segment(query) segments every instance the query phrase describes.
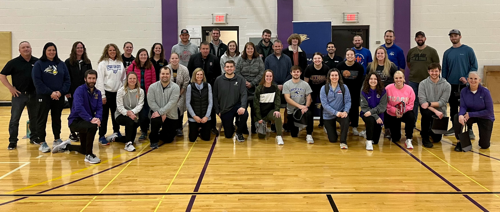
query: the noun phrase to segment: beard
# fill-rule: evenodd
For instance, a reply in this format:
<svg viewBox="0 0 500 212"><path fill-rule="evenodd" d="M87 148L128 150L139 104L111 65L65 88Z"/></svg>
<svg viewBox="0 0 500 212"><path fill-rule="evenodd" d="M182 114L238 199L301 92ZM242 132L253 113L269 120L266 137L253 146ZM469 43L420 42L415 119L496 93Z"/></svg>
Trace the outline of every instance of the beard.
<svg viewBox="0 0 500 212"><path fill-rule="evenodd" d="M422 46L426 43L423 41L417 41L417 45L420 46Z"/></svg>
<svg viewBox="0 0 500 212"><path fill-rule="evenodd" d="M391 45L393 42L389 40L385 40L385 44L387 45Z"/></svg>
<svg viewBox="0 0 500 212"><path fill-rule="evenodd" d="M300 75L296 77L293 75L292 74L292 78L295 79L300 79Z"/></svg>
<svg viewBox="0 0 500 212"><path fill-rule="evenodd" d="M457 44L461 41L457 40L452 40L452 42L451 40L452 44Z"/></svg>
<svg viewBox="0 0 500 212"><path fill-rule="evenodd" d="M88 88L94 88L95 87L95 83L91 83L85 82L85 84L86 84Z"/></svg>
<svg viewBox="0 0 500 212"><path fill-rule="evenodd" d="M362 44L355 44L355 48L358 49L360 49L362 46Z"/></svg>

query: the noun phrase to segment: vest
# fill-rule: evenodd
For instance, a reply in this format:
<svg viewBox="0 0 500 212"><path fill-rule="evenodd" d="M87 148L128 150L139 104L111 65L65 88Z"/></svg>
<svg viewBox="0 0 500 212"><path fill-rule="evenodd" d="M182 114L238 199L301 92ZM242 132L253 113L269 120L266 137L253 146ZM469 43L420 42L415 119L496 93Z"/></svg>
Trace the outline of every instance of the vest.
<svg viewBox="0 0 500 212"><path fill-rule="evenodd" d="M195 114L201 118L202 118L206 115L208 107L209 102L208 97L209 99L208 88L208 83L204 82L203 84L203 88L201 91L197 89L195 83L191 83L191 99L190 104ZM188 117L192 119L192 117L188 112Z"/></svg>

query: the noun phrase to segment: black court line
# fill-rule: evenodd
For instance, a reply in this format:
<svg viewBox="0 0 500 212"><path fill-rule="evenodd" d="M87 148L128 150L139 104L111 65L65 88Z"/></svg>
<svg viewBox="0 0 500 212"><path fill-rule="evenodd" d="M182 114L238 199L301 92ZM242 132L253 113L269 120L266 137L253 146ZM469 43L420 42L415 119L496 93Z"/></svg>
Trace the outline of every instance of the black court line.
<svg viewBox="0 0 500 212"><path fill-rule="evenodd" d="M339 212L339 211L331 195L329 194L327 195L326 195L329 201L333 211L335 212Z"/></svg>
<svg viewBox="0 0 500 212"><path fill-rule="evenodd" d="M204 195L396 195L394 194L401 195L489 195L500 194L500 192L464 192L462 191L454 192L389 192L368 191L370 192L206 192L164 193L92 193L70 194L0 194L0 197L49 197L60 196L64 197L81 196L164 196L181 196Z"/></svg>

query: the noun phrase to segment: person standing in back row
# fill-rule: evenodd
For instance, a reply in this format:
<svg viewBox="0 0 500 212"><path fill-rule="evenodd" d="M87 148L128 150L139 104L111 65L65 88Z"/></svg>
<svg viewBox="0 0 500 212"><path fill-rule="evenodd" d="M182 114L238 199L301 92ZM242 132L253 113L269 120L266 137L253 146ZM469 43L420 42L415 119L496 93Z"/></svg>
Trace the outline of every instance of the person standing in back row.
<svg viewBox="0 0 500 212"><path fill-rule="evenodd" d="M255 47L255 51L260 55L261 59L265 62L265 60L269 55L273 54L272 44L270 40L271 40L271 32L269 29L265 29L262 33L262 38L259 42Z"/></svg>
<svg viewBox="0 0 500 212"><path fill-rule="evenodd" d="M216 56L216 57L220 59L228 49L228 46L225 44L219 39L221 34L220 29L216 28L213 28L211 34L212 32L212 40L210 44L210 54L212 54Z"/></svg>
<svg viewBox="0 0 500 212"><path fill-rule="evenodd" d="M121 56L124 67L126 69L130 66L135 59L135 58L132 54L133 50L133 46L132 42L128 41L126 43L125 41L123 48L124 52Z"/></svg>
<svg viewBox="0 0 500 212"><path fill-rule="evenodd" d="M326 66L327 64L328 69L332 69L337 67L337 66L343 59L342 57L335 55L336 50L335 46L333 42L329 42L327 45L327 50L328 54L323 57L323 61Z"/></svg>
<svg viewBox="0 0 500 212"><path fill-rule="evenodd" d="M393 30L387 30L384 34L384 36L385 44L382 45L387 51L388 56L389 60L395 64L398 67L399 71L400 69L403 73L406 67L405 56L405 55L402 49L394 43L395 38L395 34Z"/></svg>
<svg viewBox="0 0 500 212"><path fill-rule="evenodd" d="M177 53L180 57L180 64L181 64L187 67L191 57L195 54L199 52L198 48L197 46L192 44L189 39L190 37L189 33L187 29L182 29L181 31L181 35L179 36L181 40L179 43L173 46L171 52L173 53Z"/></svg>
<svg viewBox="0 0 500 212"><path fill-rule="evenodd" d="M365 48L362 46L363 42L363 40L361 36L359 35L357 35L353 37L353 42L354 46L352 49L354 50L355 54L355 61L363 66L364 70L364 74L368 73L367 72L367 65L373 61L372 56L370 50ZM334 67L329 67L332 68Z"/></svg>
<svg viewBox="0 0 500 212"><path fill-rule="evenodd" d="M299 34L293 33L295 34L290 35L287 41L289 45L288 48L283 49L283 54L287 55L292 61L292 65L301 67L302 72L301 79L304 79L304 74L305 70L307 67L307 59L306 52L301 49L300 46L302 40Z"/></svg>
<svg viewBox="0 0 500 212"><path fill-rule="evenodd" d="M160 69L164 66L168 64L168 60L166 59L165 58L165 54L163 45L160 43L154 43L150 51L150 59L154 67L154 68L156 75L156 80L158 81L160 78Z"/></svg>
<svg viewBox="0 0 500 212"><path fill-rule="evenodd" d="M450 110L450 117L454 117L458 112L460 93L462 89L466 87L467 82L467 78L470 72L477 71L478 65L474 50L470 47L460 42L461 38L461 33L458 29L454 29L449 32L450 41L452 42L453 46L446 50L443 56L442 69L442 77L446 79L452 86L449 100ZM445 135L449 136L454 134L454 127L451 127ZM469 134L472 140L474 140L475 136L472 130L469 130ZM453 122L454 126L455 122Z"/></svg>

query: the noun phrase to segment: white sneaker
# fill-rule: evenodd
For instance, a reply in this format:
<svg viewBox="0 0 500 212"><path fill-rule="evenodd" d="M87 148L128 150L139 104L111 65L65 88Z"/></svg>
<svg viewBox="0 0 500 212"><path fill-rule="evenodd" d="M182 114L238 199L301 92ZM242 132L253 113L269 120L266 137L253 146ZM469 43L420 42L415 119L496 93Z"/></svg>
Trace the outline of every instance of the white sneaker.
<svg viewBox="0 0 500 212"><path fill-rule="evenodd" d="M373 141L369 140L367 140L366 143L366 150L371 151L373 151L373 144L372 146Z"/></svg>
<svg viewBox="0 0 500 212"><path fill-rule="evenodd" d="M364 131L359 132L359 136L361 137L365 137L366 139L366 130L362 130Z"/></svg>
<svg viewBox="0 0 500 212"><path fill-rule="evenodd" d="M413 139L407 139L405 142L406 148L409 149L413 149L412 140Z"/></svg>
<svg viewBox="0 0 500 212"><path fill-rule="evenodd" d="M276 136L276 140L278 145L284 145L284 142L281 136Z"/></svg>
<svg viewBox="0 0 500 212"><path fill-rule="evenodd" d="M354 136L358 136L359 134L359 133L356 127L353 127L353 134Z"/></svg>
<svg viewBox="0 0 500 212"><path fill-rule="evenodd" d="M307 135L306 138L307 143L310 144L314 144L314 141L312 135Z"/></svg>
<svg viewBox="0 0 500 212"><path fill-rule="evenodd" d="M126 144L124 149L127 151L132 152L136 150L133 144L134 143L130 141L127 143Z"/></svg>
<svg viewBox="0 0 500 212"><path fill-rule="evenodd" d="M348 149L348 147L346 143L340 143L340 148L343 149Z"/></svg>
<svg viewBox="0 0 500 212"><path fill-rule="evenodd" d="M117 133L113 133L113 134L107 137L106 138L107 141L110 142L114 142L114 141L118 136L118 134Z"/></svg>

